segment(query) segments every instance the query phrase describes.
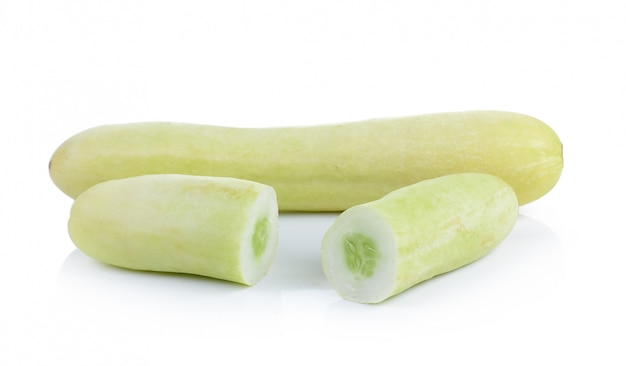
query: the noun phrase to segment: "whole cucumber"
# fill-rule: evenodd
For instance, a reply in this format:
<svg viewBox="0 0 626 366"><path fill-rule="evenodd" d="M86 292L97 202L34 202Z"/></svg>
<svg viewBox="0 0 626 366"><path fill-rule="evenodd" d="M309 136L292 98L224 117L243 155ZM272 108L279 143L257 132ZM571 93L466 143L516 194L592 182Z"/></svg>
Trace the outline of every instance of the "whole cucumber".
<svg viewBox="0 0 626 366"><path fill-rule="evenodd" d="M355 205L377 199L394 190L423 180L460 172L475 172L488 173L500 177L513 187L520 205L536 200L552 189L559 179L563 165L562 146L560 139L550 127L541 121L523 114L499 111L468 111L379 119L356 122L298 127L256 128L236 128L196 124L152 122L104 125L83 131L66 140L53 154L49 167L52 180L66 194L74 198L91 186L103 181L147 174L171 173L193 175L233 177L255 181L273 186L277 193L279 209L283 211L341 211Z"/></svg>

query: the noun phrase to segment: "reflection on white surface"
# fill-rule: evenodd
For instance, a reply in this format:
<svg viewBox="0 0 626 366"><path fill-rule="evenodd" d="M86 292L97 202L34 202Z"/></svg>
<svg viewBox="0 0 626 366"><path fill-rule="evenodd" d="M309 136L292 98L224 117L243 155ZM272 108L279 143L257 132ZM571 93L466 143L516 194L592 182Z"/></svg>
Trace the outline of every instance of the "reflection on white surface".
<svg viewBox="0 0 626 366"><path fill-rule="evenodd" d="M135 334L149 334L161 332L183 336L259 336L254 329L266 334L297 336L331 332L338 336L356 336L373 329L382 334L398 334L398 330L442 331L475 326L507 313L513 315L547 294L559 281L559 268L562 254L561 243L553 231L542 223L521 215L509 237L487 256L472 264L422 283L380 304L364 305L343 300L330 288L322 272L318 251L322 236L336 216L320 214L310 215L284 214L281 221L279 250L270 274L253 287L198 276L131 271L102 264L75 250L70 253L60 270L55 298L59 320L84 332L101 331L108 328Z"/></svg>

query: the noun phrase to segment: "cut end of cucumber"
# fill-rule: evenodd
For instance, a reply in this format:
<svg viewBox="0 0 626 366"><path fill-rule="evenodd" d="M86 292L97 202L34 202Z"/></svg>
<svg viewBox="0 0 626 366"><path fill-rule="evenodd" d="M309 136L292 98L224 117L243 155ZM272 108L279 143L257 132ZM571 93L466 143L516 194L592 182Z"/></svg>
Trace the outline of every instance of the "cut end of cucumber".
<svg viewBox="0 0 626 366"><path fill-rule="evenodd" d="M248 285L252 285L256 283L268 273L274 259L278 241L278 208L276 195L274 189L268 186L260 192L254 205L253 211L251 210L246 229L245 228L241 252L241 268L243 280L242 282Z"/></svg>
<svg viewBox="0 0 626 366"><path fill-rule="evenodd" d="M392 295L395 287L396 267L396 241L392 231L387 222L375 211L364 206L355 206L343 212L329 229L324 237L322 244L322 267L327 278L334 290L344 299L361 303L379 303Z"/></svg>

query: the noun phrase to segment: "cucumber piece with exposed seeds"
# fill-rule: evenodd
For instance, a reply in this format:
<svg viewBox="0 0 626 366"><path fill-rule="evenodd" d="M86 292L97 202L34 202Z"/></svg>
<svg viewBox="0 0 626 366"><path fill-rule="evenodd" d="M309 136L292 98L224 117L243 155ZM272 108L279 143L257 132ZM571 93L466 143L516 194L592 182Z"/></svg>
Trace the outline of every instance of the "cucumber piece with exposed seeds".
<svg viewBox="0 0 626 366"><path fill-rule="evenodd" d="M402 292L418 283L468 264L484 256L506 237L513 227L518 215L518 203L513 189L499 177L480 173L461 173L427 180L396 190L378 200L355 206L341 213L323 237L321 256L323 270L332 287L345 299L362 303L377 303Z"/></svg>
<svg viewBox="0 0 626 366"><path fill-rule="evenodd" d="M231 178L163 174L141 176L107 181L93 186L77 197L71 209L68 227L71 239L80 250L97 260L113 265L130 269L195 274L251 285L259 281L269 270L273 261L278 241L278 211L275 191L271 187L254 182Z"/></svg>

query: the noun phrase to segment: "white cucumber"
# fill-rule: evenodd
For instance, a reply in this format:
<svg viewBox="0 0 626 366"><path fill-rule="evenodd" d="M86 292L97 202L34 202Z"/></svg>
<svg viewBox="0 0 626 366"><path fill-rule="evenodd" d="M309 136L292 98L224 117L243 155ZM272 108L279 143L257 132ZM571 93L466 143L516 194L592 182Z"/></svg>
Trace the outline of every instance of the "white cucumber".
<svg viewBox="0 0 626 366"><path fill-rule="evenodd" d="M506 237L513 227L518 215L518 202L512 188L500 178L488 174L476 173L461 173L427 180L399 189L377 200L352 207L340 214L323 238L321 256L323 270L332 287L345 299L361 303L378 303L432 277L459 268L484 256Z"/></svg>
<svg viewBox="0 0 626 366"><path fill-rule="evenodd" d="M61 144L51 158L49 169L52 180L62 191L73 198L89 187L103 181L140 175L170 173L212 176L225 176L251 180L272 186L276 190L280 211L342 211L352 206L377 199L394 190L423 180L460 172L483 172L501 177L516 191L520 205L534 201L551 190L559 179L563 165L562 144L555 132L543 122L527 115L498 111L467 111L369 120L358 122L311 126L270 128L240 128L182 123L153 122L98 126L78 133Z"/></svg>
<svg viewBox="0 0 626 366"><path fill-rule="evenodd" d="M233 178L190 176L173 174L157 175L147 175L107 181L93 186L77 197L71 209L68 227L71 239L80 250L97 260L116 266L138 270L169 272L193 274L253 285L266 275L272 264L278 241L278 208L274 188L259 183Z"/></svg>

